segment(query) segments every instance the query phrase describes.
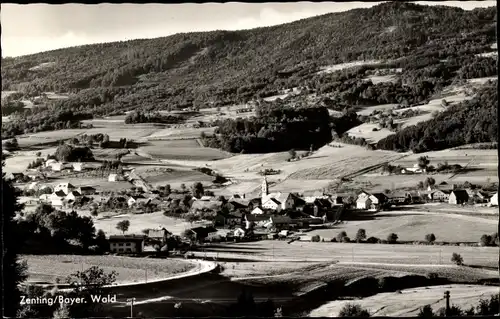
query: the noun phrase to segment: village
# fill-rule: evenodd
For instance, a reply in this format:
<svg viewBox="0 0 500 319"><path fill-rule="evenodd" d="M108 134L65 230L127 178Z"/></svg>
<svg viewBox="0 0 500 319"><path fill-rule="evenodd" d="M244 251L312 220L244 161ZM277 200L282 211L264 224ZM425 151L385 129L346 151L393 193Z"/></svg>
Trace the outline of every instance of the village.
<svg viewBox="0 0 500 319"><path fill-rule="evenodd" d="M361 213L373 213L394 208L403 209L405 205L422 205L430 203L440 203L444 205L467 205L480 207L489 206L498 206L498 192L486 191L468 183L459 186L442 182L438 186L430 177L416 190L388 190L378 193L361 190L350 194L327 194L323 191L306 192L301 194L289 192L272 192L266 174L262 180L260 197L250 197L245 194L233 194L227 197L214 195L212 191L203 189L202 183L194 183L190 190L183 183L178 191L165 186L152 187L131 168L120 166L109 174L100 169L105 165L94 162L62 162L52 158L45 160L39 157L37 165L33 164L23 173L9 173L6 178L13 180L22 193L26 203L33 206L48 205L60 210L87 211L96 219L102 211L116 211L117 215L125 213L144 214L160 211L166 216L176 217L187 221L193 226L174 236L165 225L160 225L155 229L145 229L140 233L128 233L129 221L125 219L118 222L116 228L122 231L121 235L108 234L109 252L120 254L135 254L150 251L168 251L182 243L191 249L206 242L271 240L275 239L320 241L316 236L303 236L312 230L333 228L337 225L347 222L351 217ZM102 191L90 185L76 187L64 180L65 176L100 171L101 176L109 182L130 182L130 190L116 192ZM416 165L409 168L400 168L402 173L422 174L426 172ZM178 241L175 245L167 244L173 237ZM47 182L55 179L60 182L52 185Z"/></svg>

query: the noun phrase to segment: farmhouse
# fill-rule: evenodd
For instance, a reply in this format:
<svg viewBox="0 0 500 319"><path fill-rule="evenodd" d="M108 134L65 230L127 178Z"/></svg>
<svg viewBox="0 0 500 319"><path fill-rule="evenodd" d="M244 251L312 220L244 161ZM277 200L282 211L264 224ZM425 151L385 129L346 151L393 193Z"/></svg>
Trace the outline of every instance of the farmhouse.
<svg viewBox="0 0 500 319"><path fill-rule="evenodd" d="M94 195L96 193L96 189L90 186L82 186L77 189L77 191L82 195Z"/></svg>
<svg viewBox="0 0 500 319"><path fill-rule="evenodd" d="M396 192L391 193L388 197L390 202L397 205L406 204L410 202L411 200L411 195L407 192L396 191Z"/></svg>
<svg viewBox="0 0 500 319"><path fill-rule="evenodd" d="M371 204L371 209L375 209L377 210L382 208L388 202L388 198L385 194L381 193L375 193L371 195L370 196Z"/></svg>
<svg viewBox="0 0 500 319"><path fill-rule="evenodd" d="M59 207L63 206L63 201L66 196L66 194L61 190L55 192L49 196L49 200L52 206L56 206Z"/></svg>
<svg viewBox="0 0 500 319"><path fill-rule="evenodd" d="M367 193L363 191L363 192L358 195L356 202L356 208L359 209L369 209L371 206L372 202L370 198L370 194Z"/></svg>
<svg viewBox="0 0 500 319"><path fill-rule="evenodd" d="M108 176L108 181L111 182L124 181L125 179L123 175L119 174L118 174L113 173Z"/></svg>
<svg viewBox="0 0 500 319"><path fill-rule="evenodd" d="M498 192L497 192L491 197L490 202L490 204L493 206L498 206Z"/></svg>
<svg viewBox="0 0 500 319"><path fill-rule="evenodd" d="M156 229L150 229L148 232L148 237L155 240L164 240L167 235L171 235L171 233L166 230L166 228L162 227L164 228Z"/></svg>
<svg viewBox="0 0 500 319"><path fill-rule="evenodd" d="M53 159L50 159L45 162L45 166L46 168L50 167L54 164L57 163L57 160Z"/></svg>
<svg viewBox="0 0 500 319"><path fill-rule="evenodd" d="M63 183L58 184L54 189L54 192L62 191L66 194L67 194L71 191L77 189L71 183L67 182Z"/></svg>
<svg viewBox="0 0 500 319"><path fill-rule="evenodd" d="M242 214L235 213L231 213L217 212L217 214L215 218L215 224L218 225L225 227L228 226L232 226L241 225L242 219Z"/></svg>
<svg viewBox="0 0 500 319"><path fill-rule="evenodd" d="M277 211L281 210L281 202L274 198L270 198L263 202L262 206L263 208Z"/></svg>
<svg viewBox="0 0 500 319"><path fill-rule="evenodd" d="M270 221L271 214L246 214L245 217L246 229L250 229L254 226L264 227L263 226Z"/></svg>
<svg viewBox="0 0 500 319"><path fill-rule="evenodd" d="M62 171L64 168L64 164L60 162L55 162L51 164L50 167L52 171Z"/></svg>
<svg viewBox="0 0 500 319"><path fill-rule="evenodd" d="M235 229L233 234L235 238L236 237L240 238L244 237L246 233L244 229L240 228Z"/></svg>
<svg viewBox="0 0 500 319"><path fill-rule="evenodd" d="M81 194L74 190L72 191L71 191L66 195L65 200L69 202L70 201L75 201L79 196L80 198Z"/></svg>
<svg viewBox="0 0 500 319"><path fill-rule="evenodd" d="M208 240L215 238L217 234L217 229L211 226L207 227L199 227L193 228L189 230L194 236L195 240L199 241Z"/></svg>
<svg viewBox="0 0 500 319"><path fill-rule="evenodd" d="M450 195L449 198L449 204L453 204L458 205L466 203L469 200L469 196L465 190L453 190Z"/></svg>
<svg viewBox="0 0 500 319"><path fill-rule="evenodd" d="M110 236L108 241L110 245L110 251L116 253L122 253L126 252L137 253L143 252L144 248L144 243L145 237L136 235L119 235L115 236Z"/></svg>
<svg viewBox="0 0 500 319"><path fill-rule="evenodd" d="M269 219L269 223L265 226L270 227L280 230L283 229L288 229L290 228L290 224L292 224L292 220L290 217L286 216L273 216Z"/></svg>
<svg viewBox="0 0 500 319"><path fill-rule="evenodd" d="M74 163L72 164L73 168L73 170L79 172L84 170L85 168L85 164L83 163L77 162L79 163Z"/></svg>
<svg viewBox="0 0 500 319"><path fill-rule="evenodd" d="M441 201L441 202L450 200L449 199L451 194L451 190L438 190L440 189L433 191L430 195L430 199L434 201Z"/></svg>

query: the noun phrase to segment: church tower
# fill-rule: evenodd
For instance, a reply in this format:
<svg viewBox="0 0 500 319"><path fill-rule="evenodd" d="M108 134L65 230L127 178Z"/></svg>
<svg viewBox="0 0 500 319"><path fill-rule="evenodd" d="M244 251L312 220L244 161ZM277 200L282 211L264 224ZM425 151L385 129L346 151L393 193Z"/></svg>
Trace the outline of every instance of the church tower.
<svg viewBox="0 0 500 319"><path fill-rule="evenodd" d="M261 186L261 198L263 199L269 194L268 183L266 178L265 175Z"/></svg>

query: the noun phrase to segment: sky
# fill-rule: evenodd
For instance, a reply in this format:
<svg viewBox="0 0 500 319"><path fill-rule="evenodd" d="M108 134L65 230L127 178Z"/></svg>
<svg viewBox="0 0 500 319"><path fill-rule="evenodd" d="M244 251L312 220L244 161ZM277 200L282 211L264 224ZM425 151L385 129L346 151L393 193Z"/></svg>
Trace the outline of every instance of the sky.
<svg viewBox="0 0 500 319"><path fill-rule="evenodd" d="M23 5L2 3L0 12L2 57L12 57L67 47L89 44L166 36L181 32L221 30L238 30L269 26L286 23L322 14L345 11L356 8L369 8L381 2L337 2L241 3L230 2L228 3L181 4L99 4L95 5L73 4L52 5L48 4L33 4ZM496 6L496 1L442 1L434 2L416 1L416 3L427 5L443 5L456 6L468 10L478 7Z"/></svg>

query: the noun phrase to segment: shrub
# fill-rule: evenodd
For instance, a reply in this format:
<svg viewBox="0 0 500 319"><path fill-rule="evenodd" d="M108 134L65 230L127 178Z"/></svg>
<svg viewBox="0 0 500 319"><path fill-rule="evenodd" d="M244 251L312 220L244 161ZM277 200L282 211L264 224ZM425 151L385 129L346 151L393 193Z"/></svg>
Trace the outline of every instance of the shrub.
<svg viewBox="0 0 500 319"><path fill-rule="evenodd" d="M358 229L357 233L355 238L356 242L360 242L366 239L366 233L365 229Z"/></svg>
<svg viewBox="0 0 500 319"><path fill-rule="evenodd" d="M392 244L397 242L398 238L397 234L393 233L392 233L388 235L387 240L388 243Z"/></svg>
<svg viewBox="0 0 500 319"><path fill-rule="evenodd" d="M429 243L433 243L436 239L435 235L432 232L431 234L428 234L425 236L425 240Z"/></svg>
<svg viewBox="0 0 500 319"><path fill-rule="evenodd" d="M363 309L360 305L354 304L346 304L340 311L338 315L338 317L370 317L370 316L369 312L365 309Z"/></svg>
<svg viewBox="0 0 500 319"><path fill-rule="evenodd" d="M311 237L311 241L314 242L320 242L321 239L319 235L315 235Z"/></svg>
<svg viewBox="0 0 500 319"><path fill-rule="evenodd" d="M479 315L493 315L497 314L500 308L499 300L499 296L498 294L496 295L492 295L489 301L486 299L481 299L478 306L477 305L476 314Z"/></svg>
<svg viewBox="0 0 500 319"><path fill-rule="evenodd" d="M336 238L338 242L342 242L342 239L347 236L347 233L344 231L340 232L336 237Z"/></svg>
<svg viewBox="0 0 500 319"><path fill-rule="evenodd" d="M435 316L433 312L432 308L430 305L426 305L420 309L418 315L418 317L423 318L431 318Z"/></svg>
<svg viewBox="0 0 500 319"><path fill-rule="evenodd" d="M452 256L451 261L457 265L463 265L463 259L461 255L457 253L453 253Z"/></svg>
<svg viewBox="0 0 500 319"><path fill-rule="evenodd" d="M463 312L460 307L453 305L450 308L448 315L449 316L456 316L456 317L464 315L463 314ZM442 307L437 311L436 316L442 317L446 316L446 311L444 307Z"/></svg>
<svg viewBox="0 0 500 319"><path fill-rule="evenodd" d="M342 239L342 242L345 243L349 243L350 242L350 238L348 236L344 236Z"/></svg>
<svg viewBox="0 0 500 319"><path fill-rule="evenodd" d="M337 242L337 239L336 238L332 238L331 241L332 242Z"/></svg>
<svg viewBox="0 0 500 319"><path fill-rule="evenodd" d="M438 279L439 277L440 276L436 273L428 273L426 276L427 278L432 280L434 279Z"/></svg>
<svg viewBox="0 0 500 319"><path fill-rule="evenodd" d="M367 243L371 243L374 244L379 242L380 240L379 238L373 237L369 237L366 241Z"/></svg>
<svg viewBox="0 0 500 319"><path fill-rule="evenodd" d="M480 241L481 246L490 246L490 245L492 241L492 236L484 234L484 235L481 236Z"/></svg>

